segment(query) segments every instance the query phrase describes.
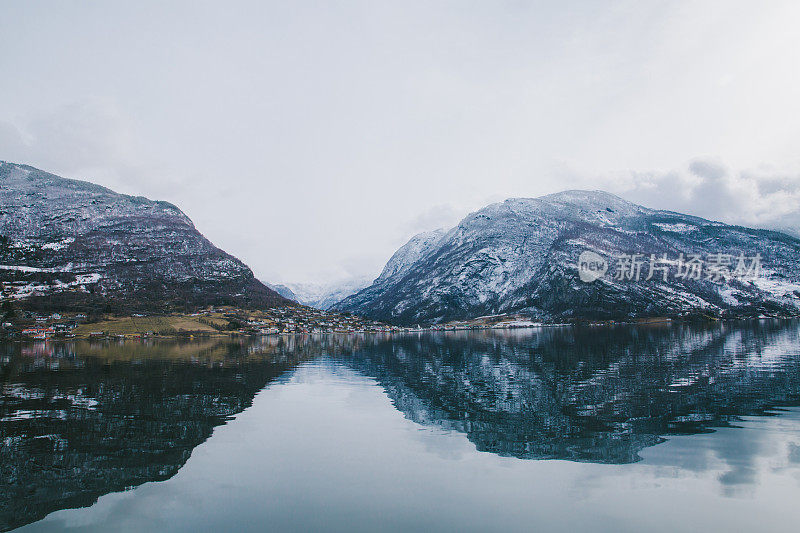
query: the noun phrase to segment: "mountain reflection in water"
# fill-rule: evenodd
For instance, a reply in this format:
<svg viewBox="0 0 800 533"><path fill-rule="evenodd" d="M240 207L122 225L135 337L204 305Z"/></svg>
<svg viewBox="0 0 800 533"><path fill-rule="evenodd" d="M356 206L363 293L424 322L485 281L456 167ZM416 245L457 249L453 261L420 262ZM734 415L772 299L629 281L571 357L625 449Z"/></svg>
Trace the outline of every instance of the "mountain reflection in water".
<svg viewBox="0 0 800 533"><path fill-rule="evenodd" d="M0 456L0 526L4 531L40 518L57 509L91 505L101 495L172 477L186 462L194 448L210 436L214 428L249 406L256 392L312 354L309 346L290 339L272 343L219 341L182 342L167 340L148 342L5 345L2 352L2 398L0 402L0 434L3 444Z"/></svg>
<svg viewBox="0 0 800 533"><path fill-rule="evenodd" d="M640 452L669 435L706 433L716 427L735 426L740 416L772 414L776 407L800 405L800 328L797 322L766 321L738 324L597 328L548 328L527 330L304 337L222 340L0 345L2 385L0 404L0 527L5 530L38 520L54 510L91 505L100 495L171 477L184 465L194 448L209 438L214 428L250 406L256 393L304 362L322 355L378 381L397 409L414 422L465 434L478 450L525 459L557 459L620 464L638 461Z"/></svg>
<svg viewBox="0 0 800 533"><path fill-rule="evenodd" d="M355 369L378 380L399 410L416 423L439 426L465 433L480 451L531 459L562 459L608 463L628 463L638 460L638 451L662 441L664 435L700 433L731 424L739 415L764 414L772 407L798 405L800 398L800 341L797 324L771 322L709 328L675 327L571 329L565 328L522 331L499 336L491 333L474 334L432 335L381 342L348 360Z"/></svg>

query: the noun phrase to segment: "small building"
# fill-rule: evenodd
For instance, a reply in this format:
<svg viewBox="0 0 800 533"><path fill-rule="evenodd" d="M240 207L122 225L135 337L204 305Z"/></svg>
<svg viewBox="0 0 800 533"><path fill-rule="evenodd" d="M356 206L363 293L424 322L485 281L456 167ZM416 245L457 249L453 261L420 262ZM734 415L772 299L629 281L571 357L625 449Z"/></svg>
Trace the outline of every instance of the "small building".
<svg viewBox="0 0 800 533"><path fill-rule="evenodd" d="M21 331L21 336L39 340L43 340L48 338L52 336L55 332L52 328L29 328Z"/></svg>

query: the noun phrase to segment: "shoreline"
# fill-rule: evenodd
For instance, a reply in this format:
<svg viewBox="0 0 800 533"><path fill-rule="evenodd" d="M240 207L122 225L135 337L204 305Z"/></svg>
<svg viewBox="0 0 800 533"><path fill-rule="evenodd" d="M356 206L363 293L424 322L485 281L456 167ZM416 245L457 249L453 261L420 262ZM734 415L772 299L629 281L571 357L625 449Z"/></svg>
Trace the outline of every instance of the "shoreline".
<svg viewBox="0 0 800 533"><path fill-rule="evenodd" d="M186 340L236 338L272 338L306 336L383 334L387 335L418 333L443 333L496 330L502 331L553 328L608 328L622 326L656 326L693 324L740 323L758 321L788 321L800 319L800 317L779 317L761 316L744 318L726 318L711 320L684 320L668 318L648 319L632 321L618 321L575 323L535 323L521 324L517 323L490 325L437 325L419 328L408 328L397 326L388 326L384 329L305 331L266 333L258 333L237 331L233 332L184 331L166 334L148 334L142 333L120 334L84 334L68 336L52 335L41 338L28 336L0 337L0 341L19 343L45 342L104 341L151 340Z"/></svg>

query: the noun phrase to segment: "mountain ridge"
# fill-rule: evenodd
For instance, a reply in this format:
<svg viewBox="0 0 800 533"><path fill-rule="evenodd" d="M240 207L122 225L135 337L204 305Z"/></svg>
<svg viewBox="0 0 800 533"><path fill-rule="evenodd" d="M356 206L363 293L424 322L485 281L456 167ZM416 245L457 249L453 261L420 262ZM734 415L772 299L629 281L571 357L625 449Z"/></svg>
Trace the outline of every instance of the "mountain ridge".
<svg viewBox="0 0 800 533"><path fill-rule="evenodd" d="M337 303L334 309L353 312L372 318L404 325L443 322L503 313L521 313L541 320L616 319L696 313L715 315L753 316L765 312L796 314L800 304L800 240L781 232L728 225L690 215L644 207L603 191L570 190L535 198L512 198L487 206L466 216L459 224L444 233L423 255L397 272L379 279L371 286ZM589 284L579 281L577 260L582 251L592 251L608 259L627 254L657 255L700 254L764 253L765 277L746 283L735 280L725 286L709 283L706 279L626 284L618 280L601 279ZM391 264L413 238L386 263Z"/></svg>
<svg viewBox="0 0 800 533"><path fill-rule="evenodd" d="M189 217L173 204L138 196L125 195L88 181L67 179L26 165L0 161L0 278L3 282L3 297L38 309L111 309L121 311L181 308L225 304L249 307L268 307L288 304L287 300L258 281L244 263L215 246L197 230Z"/></svg>
<svg viewBox="0 0 800 533"><path fill-rule="evenodd" d="M358 276L326 283L292 283L268 285L282 295L303 305L323 310L329 310L334 304L368 286L375 280L372 276Z"/></svg>

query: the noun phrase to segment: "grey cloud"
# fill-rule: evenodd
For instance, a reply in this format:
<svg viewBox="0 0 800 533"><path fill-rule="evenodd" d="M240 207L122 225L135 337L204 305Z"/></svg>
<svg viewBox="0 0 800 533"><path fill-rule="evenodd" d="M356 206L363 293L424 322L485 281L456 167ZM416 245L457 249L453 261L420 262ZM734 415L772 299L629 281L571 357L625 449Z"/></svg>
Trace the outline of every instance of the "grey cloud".
<svg viewBox="0 0 800 533"><path fill-rule="evenodd" d="M466 215L467 210L458 208L450 204L438 204L427 209L421 212L407 222L403 228L406 238L422 232L440 228L450 228L459 222Z"/></svg>
<svg viewBox="0 0 800 533"><path fill-rule="evenodd" d="M156 199L169 200L181 206L193 181L202 181L206 177L198 177L199 172L189 173L182 169L175 172L157 158L149 154L133 125L135 121L113 101L94 98L83 98L19 120L17 124L0 121L0 159L27 164L66 177L95 182L126 194L146 195Z"/></svg>
<svg viewBox="0 0 800 533"><path fill-rule="evenodd" d="M752 179L757 182L760 193L766 195L778 193L796 193L800 188L800 180L791 178L786 176L768 177L759 178L757 175L746 175L748 179Z"/></svg>
<svg viewBox="0 0 800 533"><path fill-rule="evenodd" d="M17 127L11 123L0 121L0 151L0 159L4 158L10 161L18 161L25 157L26 151L26 147L22 137L21 133Z"/></svg>
<svg viewBox="0 0 800 533"><path fill-rule="evenodd" d="M796 175L758 169L748 174L727 168L753 169L762 162L797 166L800 106L791 69L796 31L792 2L768 9L740 0L695 9L691 2L637 3L618 10L587 3L578 9L553 2L524 7L509 3L340 2L321 5L246 1L231 9L222 4L152 3L146 11L131 3L82 4L9 2L0 18L0 67L9 80L0 90L0 158L27 163L64 176L89 180L123 192L171 201L184 210L207 237L268 279L312 282L358 270L376 270L411 234L454 224L467 213L493 201L578 187L608 190L642 203L750 225L793 224L798 188ZM596 179L551 179L552 170L564 164ZM704 159L667 173L696 154L713 154L725 163ZM609 175L618 168L662 170Z"/></svg>
<svg viewBox="0 0 800 533"><path fill-rule="evenodd" d="M727 223L781 230L800 235L800 174L783 174L776 171L735 171L716 161L699 159L691 162L685 170L659 173L655 172L647 173L636 172L625 178L618 180L612 191L630 200L650 207L687 213Z"/></svg>
<svg viewBox="0 0 800 533"><path fill-rule="evenodd" d="M725 176L727 172L724 166L716 162L704 160L694 160L689 165L689 171L700 177L706 178L714 181L719 180Z"/></svg>
<svg viewBox="0 0 800 533"><path fill-rule="evenodd" d="M36 164L48 167L58 167L61 171L70 172L84 168L113 163L122 158L129 158L132 144L122 117L113 105L93 100L85 100L58 107L48 112L42 112L31 118L16 131L24 130L28 141L23 144L25 158Z"/></svg>

